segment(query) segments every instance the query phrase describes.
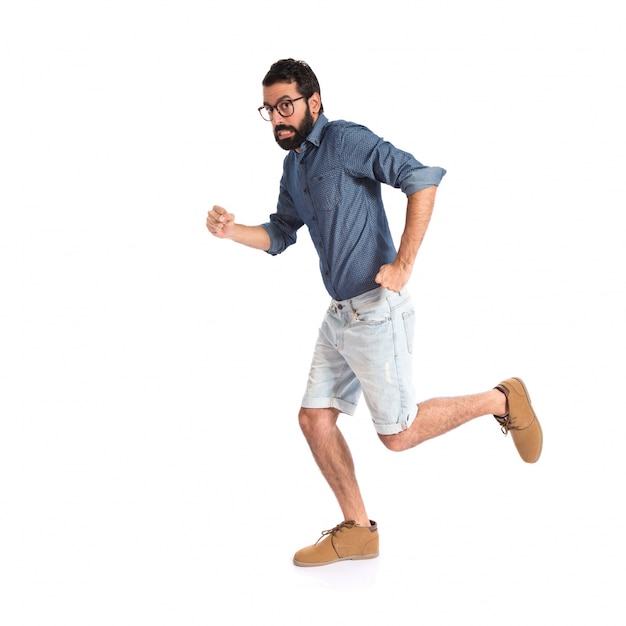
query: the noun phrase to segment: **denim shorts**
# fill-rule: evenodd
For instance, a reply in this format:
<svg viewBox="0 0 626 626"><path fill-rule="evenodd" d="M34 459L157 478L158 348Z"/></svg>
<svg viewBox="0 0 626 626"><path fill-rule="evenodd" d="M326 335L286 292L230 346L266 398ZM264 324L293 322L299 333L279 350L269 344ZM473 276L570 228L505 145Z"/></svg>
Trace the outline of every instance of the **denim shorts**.
<svg viewBox="0 0 626 626"><path fill-rule="evenodd" d="M302 403L305 408L333 408L353 416L362 391L375 428L379 434L396 434L408 428L418 412L412 376L412 359L415 311L408 291L396 293L381 287L354 298L342 301L332 300L321 325L311 365L307 387Z"/></svg>

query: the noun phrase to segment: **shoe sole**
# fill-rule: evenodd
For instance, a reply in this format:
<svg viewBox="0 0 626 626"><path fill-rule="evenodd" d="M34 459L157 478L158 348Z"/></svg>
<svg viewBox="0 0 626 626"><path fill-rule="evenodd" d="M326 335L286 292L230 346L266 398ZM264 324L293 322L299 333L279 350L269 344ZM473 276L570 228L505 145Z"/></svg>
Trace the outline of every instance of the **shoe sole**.
<svg viewBox="0 0 626 626"><path fill-rule="evenodd" d="M535 463L540 458L543 446L543 436L542 429L533 407L530 395L523 381L520 378L514 377L511 379L518 382L521 386L523 390L529 405L533 418L533 420L531 424L534 423L538 429L540 434L540 441L539 448L535 456L528 459L521 457L524 461L530 464ZM511 435L515 440L515 436L511 430Z"/></svg>
<svg viewBox="0 0 626 626"><path fill-rule="evenodd" d="M378 552L374 554L362 555L358 555L339 558L327 562L311 563L307 563L298 561L295 559L293 560L293 564L299 567L313 567L329 565L335 563L342 561L355 560L365 560L377 558L380 554Z"/></svg>

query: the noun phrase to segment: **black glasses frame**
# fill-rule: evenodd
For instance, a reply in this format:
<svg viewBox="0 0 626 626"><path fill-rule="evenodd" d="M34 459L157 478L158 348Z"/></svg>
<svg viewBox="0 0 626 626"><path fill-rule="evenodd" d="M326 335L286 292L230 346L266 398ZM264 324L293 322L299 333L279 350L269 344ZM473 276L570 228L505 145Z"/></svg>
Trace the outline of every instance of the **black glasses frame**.
<svg viewBox="0 0 626 626"><path fill-rule="evenodd" d="M294 99L286 99L282 100L275 105L264 105L258 108L258 111L264 121L272 121L274 112L277 111L281 117L286 118L294 114L295 110L293 103L297 101L305 98L305 95Z"/></svg>

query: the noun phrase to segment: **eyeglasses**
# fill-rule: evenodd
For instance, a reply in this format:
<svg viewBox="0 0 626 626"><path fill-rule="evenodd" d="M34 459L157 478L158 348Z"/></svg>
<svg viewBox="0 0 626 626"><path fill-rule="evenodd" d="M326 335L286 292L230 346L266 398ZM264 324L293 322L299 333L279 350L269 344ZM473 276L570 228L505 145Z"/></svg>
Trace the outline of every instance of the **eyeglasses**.
<svg viewBox="0 0 626 626"><path fill-rule="evenodd" d="M274 106L266 105L259 107L258 110L262 118L266 121L272 121L274 111L276 111L284 118L290 117L294 112L294 102L306 98L303 96L293 99L286 99L279 102Z"/></svg>

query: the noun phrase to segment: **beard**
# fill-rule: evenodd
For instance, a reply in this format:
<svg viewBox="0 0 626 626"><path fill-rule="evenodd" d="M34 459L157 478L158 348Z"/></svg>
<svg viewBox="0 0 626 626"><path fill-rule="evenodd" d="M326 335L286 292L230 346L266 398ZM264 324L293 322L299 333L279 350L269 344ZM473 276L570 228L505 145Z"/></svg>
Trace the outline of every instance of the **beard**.
<svg viewBox="0 0 626 626"><path fill-rule="evenodd" d="M284 124L277 125L274 129L274 135L276 141L280 147L287 151L299 148L302 143L310 133L314 125L314 121L307 103L305 115L299 127L300 128ZM292 137L285 139L278 139L278 131L286 131L284 130L295 132Z"/></svg>

